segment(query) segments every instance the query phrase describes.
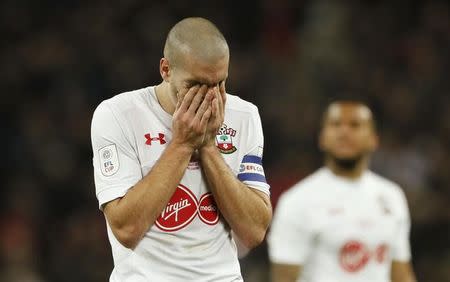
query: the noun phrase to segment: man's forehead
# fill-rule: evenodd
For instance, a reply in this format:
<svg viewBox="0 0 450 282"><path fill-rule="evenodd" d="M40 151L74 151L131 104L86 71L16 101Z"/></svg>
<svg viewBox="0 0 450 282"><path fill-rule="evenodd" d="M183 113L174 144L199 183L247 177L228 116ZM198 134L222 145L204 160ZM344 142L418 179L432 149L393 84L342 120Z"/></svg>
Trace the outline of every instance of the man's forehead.
<svg viewBox="0 0 450 282"><path fill-rule="evenodd" d="M334 103L329 106L327 113L327 117L332 119L336 119L346 117L353 117L362 120L369 121L373 118L371 110L364 104L347 102L349 103Z"/></svg>
<svg viewBox="0 0 450 282"><path fill-rule="evenodd" d="M220 74L210 74L198 76L190 75L186 78L187 83L188 82L201 84L210 85L214 85L222 81L227 79L227 73L222 73Z"/></svg>
<svg viewBox="0 0 450 282"><path fill-rule="evenodd" d="M197 82L203 84L208 84L212 85L224 80L228 77L228 60L224 58L215 62L204 62L191 60L186 66L185 64L186 80Z"/></svg>

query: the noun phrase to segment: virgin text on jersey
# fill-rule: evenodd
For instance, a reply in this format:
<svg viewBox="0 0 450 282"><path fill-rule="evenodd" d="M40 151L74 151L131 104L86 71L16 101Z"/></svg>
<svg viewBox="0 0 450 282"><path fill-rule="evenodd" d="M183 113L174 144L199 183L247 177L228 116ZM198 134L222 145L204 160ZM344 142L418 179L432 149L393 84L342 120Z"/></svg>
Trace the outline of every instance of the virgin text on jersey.
<svg viewBox="0 0 450 282"><path fill-rule="evenodd" d="M190 224L197 215L198 215L202 222L208 225L214 225L218 223L220 217L217 206L211 193L209 192L202 195L198 201L195 196L187 187L180 184L177 189L156 221L155 224L160 230L167 232L173 232L181 229Z"/></svg>

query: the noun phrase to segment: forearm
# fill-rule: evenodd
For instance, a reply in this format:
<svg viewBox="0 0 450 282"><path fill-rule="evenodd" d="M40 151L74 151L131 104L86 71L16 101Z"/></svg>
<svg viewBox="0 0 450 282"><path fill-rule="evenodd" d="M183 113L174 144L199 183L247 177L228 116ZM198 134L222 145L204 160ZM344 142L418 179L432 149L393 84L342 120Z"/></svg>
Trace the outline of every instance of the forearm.
<svg viewBox="0 0 450 282"><path fill-rule="evenodd" d="M293 282L297 281L300 275L301 275L302 267L301 265L287 264L282 264L272 263L271 266L271 277L273 282Z"/></svg>
<svg viewBox="0 0 450 282"><path fill-rule="evenodd" d="M391 281L394 282L415 282L418 280L416 280L412 266L410 262L407 262L393 261L391 267Z"/></svg>
<svg viewBox="0 0 450 282"><path fill-rule="evenodd" d="M221 213L231 228L246 246L251 248L257 245L263 240L272 216L272 211L269 198L263 193L248 187L238 180L226 163L217 148L211 146L200 150L201 163L208 183L217 205Z"/></svg>
<svg viewBox="0 0 450 282"><path fill-rule="evenodd" d="M124 243L132 247L137 243L154 223L169 200L175 191L184 173L190 159L192 153L191 149L184 146L178 146L170 143L154 166L148 174L129 190L125 196L112 202L108 203L105 207L105 212L109 223L114 233L119 240L123 238Z"/></svg>

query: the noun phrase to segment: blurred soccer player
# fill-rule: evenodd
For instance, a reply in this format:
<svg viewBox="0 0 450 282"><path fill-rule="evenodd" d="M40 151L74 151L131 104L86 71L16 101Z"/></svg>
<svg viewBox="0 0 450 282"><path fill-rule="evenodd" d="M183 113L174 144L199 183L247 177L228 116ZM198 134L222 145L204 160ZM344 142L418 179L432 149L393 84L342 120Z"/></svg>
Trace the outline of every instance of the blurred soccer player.
<svg viewBox="0 0 450 282"><path fill-rule="evenodd" d="M322 129L320 135L320 147L325 155L325 166L293 187L281 196L274 218L269 237L269 249L272 266L272 282L305 281L319 282L330 281L349 282L353 281L402 282L410 282L415 280L410 261L411 256L409 241L410 221L408 208L403 192L398 185L368 170L369 159L372 152L377 148L378 142L371 110L360 102L335 102L328 107L324 116Z"/></svg>
<svg viewBox="0 0 450 282"><path fill-rule="evenodd" d="M163 81L158 85L118 95L101 103L95 111L92 122L92 139L96 192L100 207L106 216L108 233L114 260L114 268L109 281L131 282L142 281L242 281L234 237L247 248L252 248L263 240L272 215L269 197L269 186L266 182L262 165L263 135L258 109L252 104L225 92L225 82L228 76L229 52L227 42L216 26L203 18L187 18L176 24L168 34L164 50L164 57L160 61L160 71Z"/></svg>

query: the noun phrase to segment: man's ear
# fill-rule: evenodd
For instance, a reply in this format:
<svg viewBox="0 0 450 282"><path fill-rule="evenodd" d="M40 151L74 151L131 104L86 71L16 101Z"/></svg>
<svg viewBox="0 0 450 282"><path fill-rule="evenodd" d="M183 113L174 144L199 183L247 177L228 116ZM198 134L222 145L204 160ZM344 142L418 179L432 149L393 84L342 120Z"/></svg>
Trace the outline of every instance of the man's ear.
<svg viewBox="0 0 450 282"><path fill-rule="evenodd" d="M167 59L163 57L160 61L160 74L163 80L167 82L170 82L171 71L170 66L168 59Z"/></svg>

